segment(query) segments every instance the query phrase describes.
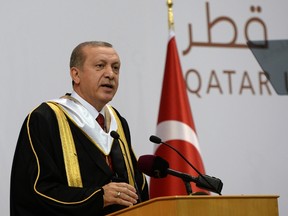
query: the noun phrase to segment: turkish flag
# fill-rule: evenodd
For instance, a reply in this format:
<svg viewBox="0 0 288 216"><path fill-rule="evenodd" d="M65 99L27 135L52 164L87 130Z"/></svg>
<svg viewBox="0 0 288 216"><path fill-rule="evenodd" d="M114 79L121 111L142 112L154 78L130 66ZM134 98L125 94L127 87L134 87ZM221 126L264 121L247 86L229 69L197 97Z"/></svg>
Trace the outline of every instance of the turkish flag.
<svg viewBox="0 0 288 216"><path fill-rule="evenodd" d="M185 82L183 76L177 48L175 36L173 31L171 31L167 49L166 63L165 68L159 112L156 135L161 138L162 141L167 143L175 148L196 168L203 174L205 174L204 167L201 157L196 131L187 94ZM187 195L187 191L184 182L179 178L169 175L167 177L159 179L150 177L150 198L175 195ZM186 173L193 176L199 176L196 171L189 166L176 152L161 143L155 151L155 155L159 156L168 161L169 163L169 168L175 170ZM208 192L195 186L195 183L190 183L192 188L193 193L198 192L203 192L207 193Z"/></svg>

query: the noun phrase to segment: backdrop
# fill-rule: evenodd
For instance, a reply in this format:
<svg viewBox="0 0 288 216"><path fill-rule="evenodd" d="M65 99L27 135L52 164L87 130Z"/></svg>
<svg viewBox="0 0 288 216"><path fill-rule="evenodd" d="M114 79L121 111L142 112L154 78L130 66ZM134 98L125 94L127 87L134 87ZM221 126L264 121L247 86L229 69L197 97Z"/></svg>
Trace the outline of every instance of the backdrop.
<svg viewBox="0 0 288 216"><path fill-rule="evenodd" d="M280 195L279 202L280 215L288 211L287 162L287 125L288 115L287 110L288 100L287 96L278 96L262 74L261 69L252 54L245 46L247 39L286 39L288 35L288 28L286 24L288 4L286 0L244 0L240 1L218 0L203 1L199 0L174 0L175 33L184 76L186 80L188 94L199 140L203 160L207 174L221 178L224 184L223 195L238 194L271 194ZM168 37L167 5L165 0L159 1L152 0L138 1L129 0L115 1L110 0L62 1L55 0L45 1L30 0L22 1L1 1L0 12L0 24L1 28L0 41L1 76L0 83L1 88L0 137L0 208L3 215L9 215L9 185L12 160L20 128L26 115L41 102L61 96L67 92L71 92L71 80L69 76L69 59L71 51L78 43L89 40L104 40L112 43L118 51L122 60L120 88L112 104L126 117L130 124L133 143L137 156L154 153L154 146L149 140L150 135L155 134Z"/></svg>

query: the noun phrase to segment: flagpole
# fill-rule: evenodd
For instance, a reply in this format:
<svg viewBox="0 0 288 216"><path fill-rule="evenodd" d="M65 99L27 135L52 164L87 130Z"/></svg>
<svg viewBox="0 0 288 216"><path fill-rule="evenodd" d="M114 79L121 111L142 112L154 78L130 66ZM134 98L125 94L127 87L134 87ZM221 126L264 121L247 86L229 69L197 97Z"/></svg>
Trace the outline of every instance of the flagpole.
<svg viewBox="0 0 288 216"><path fill-rule="evenodd" d="M179 58L174 30L173 4L172 0L166 0L168 8L169 41L168 39L166 58L163 80L162 87L161 97L157 122L156 135L169 144L174 147L192 164L196 167L199 172L205 174L204 166L202 160L197 136L187 93L186 86L181 67L181 63ZM150 178L150 198L165 196L187 195L187 188L186 183L184 186L181 179L172 176L168 176L164 178ZM162 144L155 149L155 155L159 156L168 161L173 169L193 175L198 173L184 161L178 159L178 155ZM191 186L194 192L206 192L206 190L200 188L194 184L189 186Z"/></svg>
<svg viewBox="0 0 288 216"><path fill-rule="evenodd" d="M167 0L168 12L168 24L169 30L174 30L174 23L173 8L173 1L171 0Z"/></svg>

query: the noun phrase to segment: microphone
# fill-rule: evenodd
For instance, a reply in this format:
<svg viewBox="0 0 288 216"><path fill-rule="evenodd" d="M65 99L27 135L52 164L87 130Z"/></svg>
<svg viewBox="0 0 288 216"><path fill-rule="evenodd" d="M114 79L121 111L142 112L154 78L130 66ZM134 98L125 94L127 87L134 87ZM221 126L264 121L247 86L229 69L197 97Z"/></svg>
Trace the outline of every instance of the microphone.
<svg viewBox="0 0 288 216"><path fill-rule="evenodd" d="M223 183L217 179L213 177L208 176L204 176L208 179L204 180L202 176L196 177L191 176L191 175L174 170L169 168L169 163L161 157L153 155L142 155L138 160L138 167L140 171L151 177L158 178L163 178L167 176L168 174L181 178L184 182L189 195L190 194L192 193L191 189L189 187L191 185L186 183L192 182L196 183L196 186L205 189L215 192L221 191ZM209 185L205 182L209 180L211 185ZM191 193L188 192L191 191Z"/></svg>
<svg viewBox="0 0 288 216"><path fill-rule="evenodd" d="M121 143L123 148L125 152L123 155L123 156L127 158L126 159L128 164L128 169L130 169L130 172L134 182L134 186L136 190L138 196L139 202L140 204L142 201L141 196L139 191L135 177L133 174L133 170L131 165L127 157L128 153L127 152L124 144L121 138L120 139L120 135L115 131L111 131L110 134L111 137L117 140L119 144Z"/></svg>
<svg viewBox="0 0 288 216"><path fill-rule="evenodd" d="M211 177L207 175L203 175L200 171L183 156L177 149L165 142L162 142L161 138L153 135L148 139L152 142L156 144L163 144L168 147L175 151L185 162L189 164L189 166L195 170L199 175L199 177L201 181L201 185L205 185L205 187L201 187L208 190L219 194L220 196L221 194L221 189L222 191L223 184L221 180L214 177ZM198 183L198 185L196 184L197 187L200 187Z"/></svg>
<svg viewBox="0 0 288 216"><path fill-rule="evenodd" d="M115 131L111 131L110 134L111 137L118 140L119 138L120 140L120 135Z"/></svg>
<svg viewBox="0 0 288 216"><path fill-rule="evenodd" d="M185 185L188 196L192 194L192 190L191 188L190 181L194 181L196 180L192 177L186 174L170 169L169 168L169 163L161 157L153 155L143 155L145 156L141 156L138 160L138 169L147 175L151 177L158 178L163 178L167 176L169 174L178 177L182 179Z"/></svg>
<svg viewBox="0 0 288 216"><path fill-rule="evenodd" d="M169 174L180 178L186 181L190 181L194 182L198 180L197 179L185 173L180 172L169 168L169 163L164 159L158 156L152 155L142 155L138 160L138 167L140 171L151 177L158 178L163 178L167 176Z"/></svg>

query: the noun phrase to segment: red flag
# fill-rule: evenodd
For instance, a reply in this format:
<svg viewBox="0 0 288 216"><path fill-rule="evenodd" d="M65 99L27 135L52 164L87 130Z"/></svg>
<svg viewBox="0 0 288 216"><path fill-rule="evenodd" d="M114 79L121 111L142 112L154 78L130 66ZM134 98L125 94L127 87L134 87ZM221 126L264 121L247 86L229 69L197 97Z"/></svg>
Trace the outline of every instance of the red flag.
<svg viewBox="0 0 288 216"><path fill-rule="evenodd" d="M168 44L164 77L162 86L162 90L156 134L165 142L171 145L183 154L189 161L195 167L203 174L205 174L200 152L196 131L190 107L185 84L183 76L177 48L175 36L173 31L171 31ZM170 175L160 179L150 178L150 198L175 195L187 195L185 184L181 179ZM169 162L169 167L172 169L189 174L193 176L199 176L176 152L162 144L155 150L155 155L162 157ZM202 191L207 192L196 187L195 183L191 183L193 193Z"/></svg>

